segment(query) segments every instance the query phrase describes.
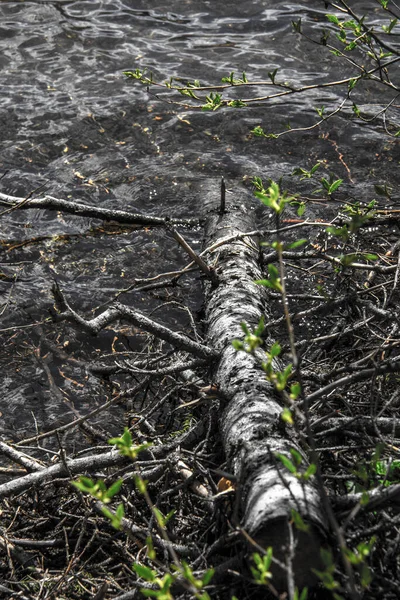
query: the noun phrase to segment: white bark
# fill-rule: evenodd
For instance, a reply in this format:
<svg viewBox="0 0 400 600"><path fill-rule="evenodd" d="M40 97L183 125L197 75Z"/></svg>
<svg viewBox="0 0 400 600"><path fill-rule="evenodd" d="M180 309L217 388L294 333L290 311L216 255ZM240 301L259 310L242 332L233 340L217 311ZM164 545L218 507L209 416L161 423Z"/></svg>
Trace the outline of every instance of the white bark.
<svg viewBox="0 0 400 600"><path fill-rule="evenodd" d="M244 320L251 330L255 328L266 309L265 289L253 282L262 278L259 263L259 251L257 238L242 238L218 248L218 256L210 256L210 262L217 259L216 272L219 282L217 287L208 286L206 292L207 344L221 353L221 358L214 370L214 381L229 400L220 421L224 448L229 465L237 480L240 506L240 524L251 538L264 548L272 546L276 557L284 563L289 553L289 525L292 509L296 510L310 527L310 534L304 534L295 530L296 545L292 567L296 584L299 588L313 580L310 568L318 567L320 546L326 522L322 511L319 491L313 480L303 483L285 469L276 457L276 452L290 457L290 449L295 448L303 457L302 471L308 466L307 457L296 441L294 430L286 429L280 417L283 407L256 358L243 352L237 352L231 344L234 338L244 339L240 323ZM227 213L221 216L215 210L207 216L205 245L209 246L221 238L256 229L254 211L240 204L230 203ZM286 575L278 568L271 583L286 588Z"/></svg>

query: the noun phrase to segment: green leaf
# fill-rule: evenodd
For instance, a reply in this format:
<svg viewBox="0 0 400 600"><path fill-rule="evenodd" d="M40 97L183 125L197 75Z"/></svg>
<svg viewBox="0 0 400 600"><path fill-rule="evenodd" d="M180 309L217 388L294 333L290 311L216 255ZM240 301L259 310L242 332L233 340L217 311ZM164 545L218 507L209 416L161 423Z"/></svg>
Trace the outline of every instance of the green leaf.
<svg viewBox="0 0 400 600"><path fill-rule="evenodd" d="M247 325L243 320L240 324L240 326L242 330L246 335L250 334L250 333L249 329Z"/></svg>
<svg viewBox="0 0 400 600"><path fill-rule="evenodd" d="M347 39L346 37L346 33L344 29L341 29L337 34L336 32L336 36L341 42L346 43Z"/></svg>
<svg viewBox="0 0 400 600"><path fill-rule="evenodd" d="M133 442L131 433L127 427L125 427L124 430L124 432L122 436L122 440L126 446L131 446Z"/></svg>
<svg viewBox="0 0 400 600"><path fill-rule="evenodd" d="M232 346L233 346L235 350L239 351L244 349L244 345L242 341L234 339L236 340L232 340Z"/></svg>
<svg viewBox="0 0 400 600"><path fill-rule="evenodd" d="M255 284L264 286L265 287L270 287L270 281L265 279L260 279L262 280L258 280L254 281Z"/></svg>
<svg viewBox="0 0 400 600"><path fill-rule="evenodd" d="M340 262L343 266L347 267L353 265L351 264L357 260L357 254L351 253L352 254L342 255L340 257Z"/></svg>
<svg viewBox="0 0 400 600"><path fill-rule="evenodd" d="M329 21L337 25L340 25L340 21L339 20L335 15L331 14L327 14L325 15Z"/></svg>
<svg viewBox="0 0 400 600"><path fill-rule="evenodd" d="M202 583L203 587L207 586L210 582L215 572L215 569L211 568L212 569L208 569L204 574L202 578Z"/></svg>
<svg viewBox="0 0 400 600"><path fill-rule="evenodd" d="M275 68L272 72L268 72L268 76L272 83L274 84L275 82L275 78L278 71L278 68Z"/></svg>
<svg viewBox="0 0 400 600"><path fill-rule="evenodd" d="M279 459L287 470L293 474L297 473L297 469L296 467L290 459L286 456L282 454L276 452L275 457Z"/></svg>
<svg viewBox="0 0 400 600"><path fill-rule="evenodd" d="M295 448L291 448L290 451L290 453L296 466L296 467L300 466L303 460L303 458L300 453Z"/></svg>
<svg viewBox="0 0 400 600"><path fill-rule="evenodd" d="M119 479L113 484L108 489L106 493L106 497L110 499L117 494L120 490L123 483L123 479Z"/></svg>
<svg viewBox="0 0 400 600"><path fill-rule="evenodd" d="M265 132L261 126L255 126L251 131L252 134L259 137L267 137L267 135L265 133Z"/></svg>
<svg viewBox="0 0 400 600"><path fill-rule="evenodd" d="M117 520L118 519L120 523L123 517L124 517L125 513L124 505L121 502L117 507L115 514Z"/></svg>
<svg viewBox="0 0 400 600"><path fill-rule="evenodd" d="M155 571L148 567L144 565L142 565L138 563L134 563L133 568L137 575L146 581L150 582L154 582L157 577L157 573Z"/></svg>
<svg viewBox="0 0 400 600"><path fill-rule="evenodd" d="M285 368L283 372L283 376L286 381L292 373L293 366L290 362Z"/></svg>
<svg viewBox="0 0 400 600"><path fill-rule="evenodd" d="M328 180L325 178L321 178L321 180L320 180L324 188L328 191L329 191L330 184Z"/></svg>
<svg viewBox="0 0 400 600"><path fill-rule="evenodd" d="M294 249L307 243L308 243L308 240L304 238L298 240L293 242L287 246L287 249Z"/></svg>
<svg viewBox="0 0 400 600"><path fill-rule="evenodd" d="M305 211L306 207L305 203L304 202L300 202L297 211L297 215L300 217L302 217Z"/></svg>
<svg viewBox="0 0 400 600"><path fill-rule="evenodd" d="M281 347L279 343L277 342L275 342L271 348L269 352L269 353L272 359L280 355L281 351Z"/></svg>
<svg viewBox="0 0 400 600"><path fill-rule="evenodd" d="M134 481L137 489L140 494L144 494L146 491L147 485L146 481L141 478L140 476L136 475L134 475Z"/></svg>
<svg viewBox="0 0 400 600"><path fill-rule="evenodd" d="M398 21L398 19L396 18L391 20L389 26L382 25L382 28L385 33L390 34L393 29L397 23Z"/></svg>
<svg viewBox="0 0 400 600"><path fill-rule="evenodd" d="M372 574L370 569L367 564L363 563L361 566L361 584L363 588L368 588L372 581Z"/></svg>
<svg viewBox="0 0 400 600"><path fill-rule="evenodd" d="M321 163L319 162L315 164L312 168L310 172L310 173L312 176L321 165Z"/></svg>
<svg viewBox="0 0 400 600"><path fill-rule="evenodd" d="M296 382L297 383L293 383L290 388L290 399L295 400L298 398L301 392L301 387L300 383Z"/></svg>
<svg viewBox="0 0 400 600"><path fill-rule="evenodd" d="M309 525L305 523L301 516L295 509L291 509L291 515L293 522L295 526L299 531L303 531L307 533L309 531L310 527Z"/></svg>
<svg viewBox="0 0 400 600"><path fill-rule="evenodd" d="M326 549L322 547L320 551L320 555L325 567L329 569L330 568L334 568L334 563L331 550L327 549Z"/></svg>
<svg viewBox="0 0 400 600"><path fill-rule="evenodd" d="M343 182L343 180L342 179L338 179L331 184L329 188L329 192L330 194L337 190Z"/></svg>
<svg viewBox="0 0 400 600"><path fill-rule="evenodd" d="M343 49L346 51L350 51L354 50L357 46L357 42L356 41L352 41Z"/></svg>
<svg viewBox="0 0 400 600"><path fill-rule="evenodd" d="M81 476L78 481L75 481L71 482L72 485L81 491L86 493L90 493L95 486L95 482L90 478L83 476Z"/></svg>
<svg viewBox="0 0 400 600"><path fill-rule="evenodd" d="M304 473L302 477L305 481L307 481L316 473L317 469L317 465L313 463L312 462Z"/></svg>
<svg viewBox="0 0 400 600"><path fill-rule="evenodd" d="M245 107L247 106L246 102L241 101L243 100L236 99L238 100L233 100L228 103L227 106L229 107L240 108Z"/></svg>
<svg viewBox="0 0 400 600"><path fill-rule="evenodd" d="M294 425L294 422L292 412L288 407L285 407L282 412L280 416L282 420L282 421L290 425Z"/></svg>
<svg viewBox="0 0 400 600"><path fill-rule="evenodd" d="M263 334L265 327L265 319L263 315L260 319L260 320L257 327L254 332L255 337L256 336L260 336Z"/></svg>
<svg viewBox="0 0 400 600"><path fill-rule="evenodd" d="M303 589L300 595L299 596L299 591L297 587L296 586L293 600L307 600L308 594L308 589L307 587L303 588Z"/></svg>
<svg viewBox="0 0 400 600"><path fill-rule="evenodd" d="M297 21L292 21L292 25L294 33L301 33L302 31L302 22L301 18L296 22Z"/></svg>

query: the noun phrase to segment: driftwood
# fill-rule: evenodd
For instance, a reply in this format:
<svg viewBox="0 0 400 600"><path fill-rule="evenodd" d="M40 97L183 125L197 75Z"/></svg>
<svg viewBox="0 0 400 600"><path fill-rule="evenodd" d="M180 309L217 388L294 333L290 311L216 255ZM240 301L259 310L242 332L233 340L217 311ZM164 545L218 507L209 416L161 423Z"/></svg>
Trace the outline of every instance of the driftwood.
<svg viewBox="0 0 400 600"><path fill-rule="evenodd" d="M47 482L50 482L59 477L70 477L80 474L123 464L127 462L127 459L116 451L112 451L93 456L89 456L82 458L62 461L52 466L38 470L0 485L0 497L7 497L21 492L35 485L42 485ZM6 446L4 443L0 449L2 451Z"/></svg>
<svg viewBox="0 0 400 600"><path fill-rule="evenodd" d="M245 193L242 189L241 198L217 209L212 202L206 207L204 265L202 269L209 281L205 283L206 343L200 343L167 328L130 307L117 303L92 319L86 320L73 310L56 283L53 289L57 307L56 320L67 320L94 335L115 321L125 320L205 362L212 362L214 380L221 398L226 400L226 407L220 420L222 440L230 471L234 474L237 488L237 501L232 522L240 527L247 541L264 548L272 545L276 561L273 583L279 589L308 585L315 580L310 569L319 565L321 543L325 538L326 519L322 510L318 486L312 481L302 481L283 467L276 454L290 456L290 449L295 448L303 458L300 472L308 467L306 452L296 439L294 428L286 429L280 417L283 407L261 368L259 358L233 349L232 340L244 336L240 324L243 320L253 329L267 311L265 290L253 282L262 278L255 215L246 205ZM59 477L66 477L123 464L126 460L114 451L80 459L66 460L46 468L5 445L3 452L33 472L0 486L0 497L22 492L33 485L39 485ZM26 201L3 195L0 200L16 207L40 206L95 217L92 207L46 198ZM293 510L299 514L310 530L305 533L293 527ZM151 223L166 226L165 220ZM137 219L137 215L132 215L132 221L145 223ZM111 216L103 213L103 218L116 218Z"/></svg>
<svg viewBox="0 0 400 600"><path fill-rule="evenodd" d="M253 282L262 278L259 262L259 250L257 238L240 238L219 248L218 253L211 256L219 282L217 287L207 285L206 302L207 344L221 353L221 358L214 370L214 380L223 394L230 399L220 421L225 453L237 481L241 516L240 523L244 530L262 548L273 546L274 556L287 565L287 574L278 567L273 579L274 586L286 587L288 576L293 578L299 586L309 584L313 578L309 570L319 564L320 547L326 522L321 506L319 490L313 481L302 482L287 471L276 457L277 452L290 457L290 449L295 448L303 457L302 469L308 466L306 455L294 438L294 430L286 430L280 418L283 407L261 368L258 358L233 348L232 339L243 339L242 320L253 330L266 310L265 290ZM221 214L211 202L205 226L205 245L209 246L221 239L255 229L255 212L248 208L242 190L241 197L229 204L227 212ZM309 527L309 533L304 534L293 528L294 542L290 542L291 535L289 531L292 509L298 512Z"/></svg>
<svg viewBox="0 0 400 600"><path fill-rule="evenodd" d="M66 213L82 216L100 219L106 221L114 221L120 223L140 226L157 227L165 227L167 224L172 225L182 224L189 225L198 225L198 219L172 219L152 216L141 213L134 213L129 211L100 208L95 206L91 206L80 201L69 201L53 197L48 195L38 198L31 198L31 194L24 198L9 195L0 192L0 204L9 208L5 212L10 212L13 210L37 208L52 210L59 210Z"/></svg>
<svg viewBox="0 0 400 600"><path fill-rule="evenodd" d="M237 491L237 503L232 520L242 531L247 541L256 546L273 547L275 560L273 585L281 590L310 584L315 581L310 569L319 566L321 544L325 539L326 519L322 510L319 490L314 480L303 481L287 470L277 458L278 453L290 457L290 449L295 448L304 459L299 471L305 471L308 465L306 453L296 437L294 428L286 428L280 417L283 407L272 386L266 379L259 357L235 351L231 340L243 337L242 320L251 328L256 327L262 314L268 314L265 290L253 282L262 278L255 213L246 206L246 192L241 190L241 198L218 208L211 202L205 206L205 249L200 260L180 239L176 239L200 267L208 280L205 285L206 337L204 344L166 328L130 307L117 303L92 319L86 320L74 311L57 285L53 287L57 310L55 320L68 320L93 335L117 320L127 321L199 359L201 363L212 362L214 381L226 406L220 421L222 438L229 469L234 475ZM0 497L22 492L32 486L51 481L57 477L66 477L124 463L125 459L113 451L81 459L66 460L47 468L4 444L3 453L32 472L0 486ZM71 203L47 197L39 199L21 199L0 194L0 201L15 208L44 207L83 215L166 227L172 234L176 233L164 219L134 215L120 211L112 211L113 215L79 203ZM308 527L307 533L294 528L292 511L296 511ZM181 473L184 480L189 475Z"/></svg>

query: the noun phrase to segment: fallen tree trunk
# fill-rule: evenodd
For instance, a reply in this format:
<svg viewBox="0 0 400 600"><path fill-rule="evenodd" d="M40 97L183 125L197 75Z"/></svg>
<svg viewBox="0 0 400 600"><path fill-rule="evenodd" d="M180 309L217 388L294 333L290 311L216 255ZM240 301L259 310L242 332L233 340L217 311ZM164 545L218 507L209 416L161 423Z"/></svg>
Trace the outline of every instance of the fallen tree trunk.
<svg viewBox="0 0 400 600"><path fill-rule="evenodd" d="M296 441L293 428L287 430L280 416L283 408L271 384L267 380L257 357L234 349L232 342L235 338L243 339L242 320L253 330L266 310L265 288L255 285L254 281L262 278L259 261L258 239L244 238L223 245L209 259L209 265L214 263L219 285L206 284L206 306L207 344L221 353L221 358L214 370L214 381L229 400L220 421L223 445L230 469L235 474L240 512L240 525L255 542L264 548L273 547L275 557L286 565L286 569L274 566L273 585L281 589L293 586L293 581L299 588L313 582L312 568L318 568L320 561L320 547L324 537L326 519L323 514L318 486L312 481L302 481L288 471L276 457L278 453L290 457L290 449L295 448L303 457L300 472L308 467L307 457ZM242 205L244 189L241 201L233 200L224 214L211 202L206 206L205 247L210 246L220 239L256 229L254 209ZM308 534L293 527L294 542L289 529L293 510L297 511L309 528Z"/></svg>

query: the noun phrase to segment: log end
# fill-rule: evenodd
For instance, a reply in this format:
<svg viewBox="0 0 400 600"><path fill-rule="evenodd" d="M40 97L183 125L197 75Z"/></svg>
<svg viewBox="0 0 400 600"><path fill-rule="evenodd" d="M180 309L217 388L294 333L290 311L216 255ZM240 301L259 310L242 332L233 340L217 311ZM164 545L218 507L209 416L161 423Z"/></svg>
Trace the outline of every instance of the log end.
<svg viewBox="0 0 400 600"><path fill-rule="evenodd" d="M310 524L307 532L298 530L283 517L269 522L250 538L264 549L273 547L273 557L287 568L282 568L274 562L271 567L272 577L271 583L279 593L286 592L290 586L287 584L290 577L300 592L304 587L315 588L319 581L312 569L324 570L320 552L321 548L326 545L326 538L319 528ZM253 543L251 546L251 555L255 552Z"/></svg>

